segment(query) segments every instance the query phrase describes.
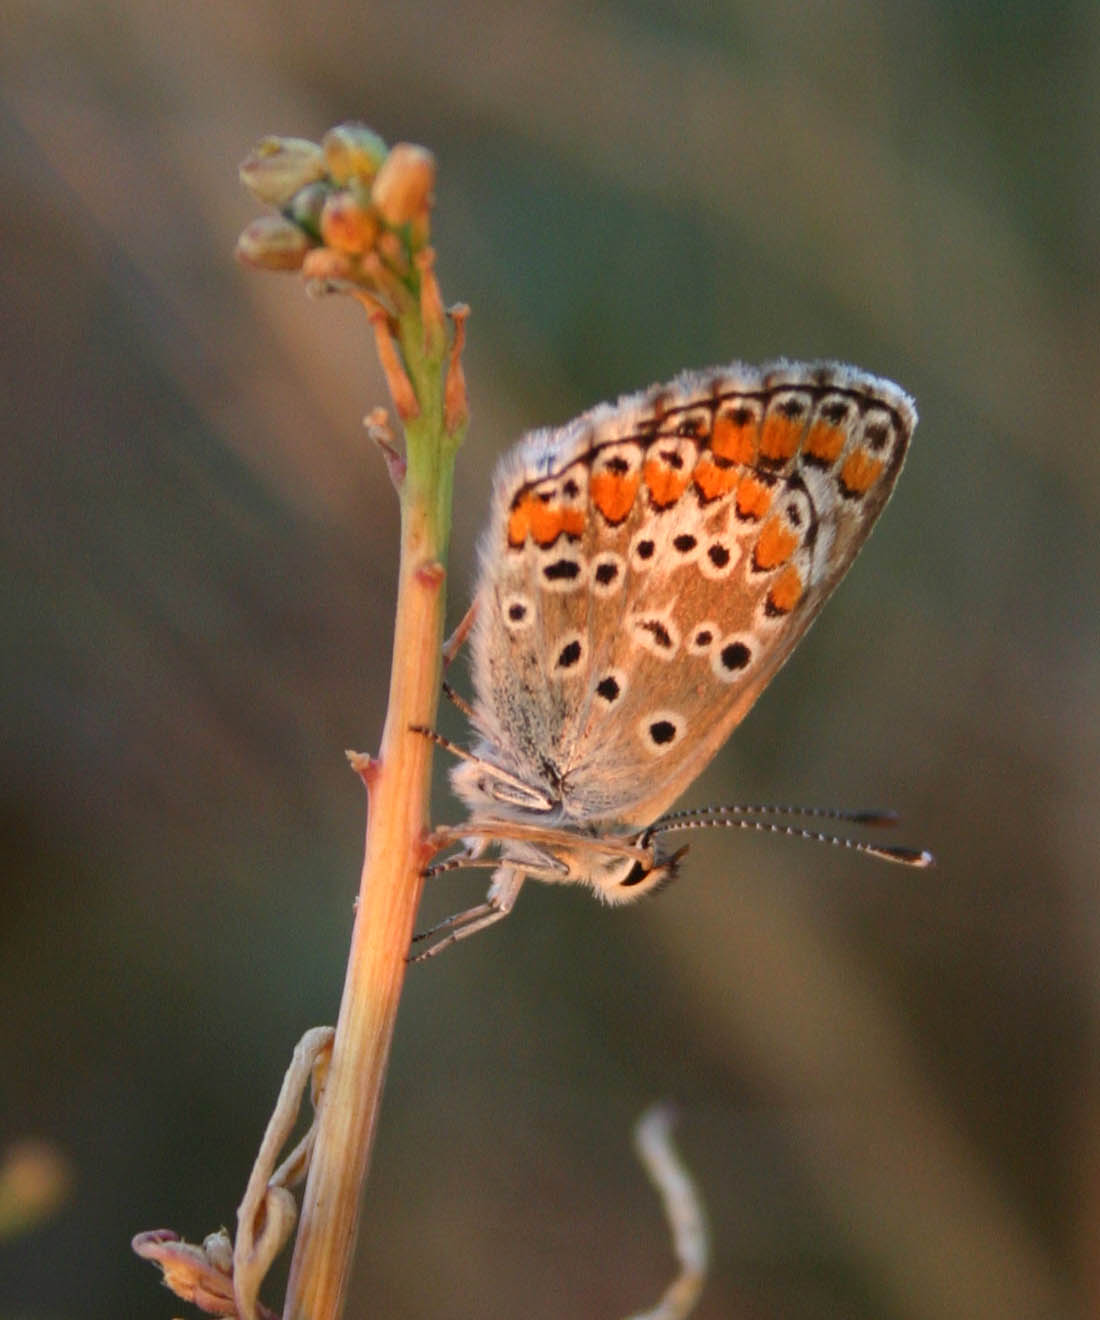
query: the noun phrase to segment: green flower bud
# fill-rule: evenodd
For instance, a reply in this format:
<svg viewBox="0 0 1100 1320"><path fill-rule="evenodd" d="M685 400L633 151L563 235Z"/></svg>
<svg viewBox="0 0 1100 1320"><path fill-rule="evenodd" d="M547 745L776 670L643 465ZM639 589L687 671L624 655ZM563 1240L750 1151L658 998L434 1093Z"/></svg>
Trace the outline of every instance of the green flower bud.
<svg viewBox="0 0 1100 1320"><path fill-rule="evenodd" d="M362 123L348 122L329 129L322 141L322 149L328 174L337 185L343 186L355 180L368 184L373 180L387 154L386 144L375 132Z"/></svg>
<svg viewBox="0 0 1100 1320"><path fill-rule="evenodd" d="M283 215L301 227L315 240L321 240L321 216L327 200L331 194L331 189L326 181L317 181L298 191L283 210Z"/></svg>
<svg viewBox="0 0 1100 1320"><path fill-rule="evenodd" d="M278 207L286 206L299 190L324 177L326 171L324 154L317 144L303 139L269 136L260 141L239 168L239 177L246 188L261 202Z"/></svg>

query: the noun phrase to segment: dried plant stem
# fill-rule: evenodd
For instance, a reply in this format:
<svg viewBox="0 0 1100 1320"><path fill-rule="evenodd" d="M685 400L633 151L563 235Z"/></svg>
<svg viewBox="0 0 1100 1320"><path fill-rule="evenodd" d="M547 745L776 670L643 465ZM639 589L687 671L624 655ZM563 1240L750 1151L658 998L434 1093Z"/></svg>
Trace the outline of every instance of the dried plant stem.
<svg viewBox="0 0 1100 1320"><path fill-rule="evenodd" d="M702 1291L706 1276L709 1251L706 1219L698 1189L672 1142L673 1111L666 1105L655 1105L644 1114L635 1128L635 1141L640 1158L662 1199L680 1271L653 1309L632 1316L629 1320L684 1320L694 1308Z"/></svg>
<svg viewBox="0 0 1100 1320"><path fill-rule="evenodd" d="M294 1228L294 1205L288 1189L309 1165L282 1320L341 1320L355 1246L360 1206L425 865L430 855L428 814L432 742L413 729L433 727L441 686L445 568L451 513L454 459L466 431L468 412L461 358L466 308L452 308L450 335L429 241L435 162L426 149L402 142L390 149L368 126L349 122L330 130L320 145L300 138L264 138L241 166L241 179L257 198L280 212L254 220L238 239L237 255L245 264L266 270L300 270L312 291L355 296L367 313L389 392L405 432L406 456L396 451L383 410L371 412L367 430L381 450L401 506L400 565L388 709L378 757L348 754L369 794L366 847L338 1026L308 1032L295 1053L239 1213L237 1249L222 1230L195 1247L168 1229L137 1234L132 1249L160 1266L169 1287L213 1314L274 1318L257 1296L268 1266ZM295 1120L306 1072L312 1074L316 1124L277 1170L272 1165Z"/></svg>
<svg viewBox="0 0 1100 1320"><path fill-rule="evenodd" d="M420 898L428 808L431 744L409 726L433 724L439 694L444 607L444 563L448 538L454 454L459 436L446 433L443 405L444 343L411 312L394 325L408 384L415 390L417 406L412 417L406 414L407 470L401 490L402 521L401 556L388 711L378 759L352 759L370 791L367 839L350 956L283 1315L285 1320L340 1320L355 1243L362 1187L366 1174L416 909ZM390 382L399 408L406 399Z"/></svg>

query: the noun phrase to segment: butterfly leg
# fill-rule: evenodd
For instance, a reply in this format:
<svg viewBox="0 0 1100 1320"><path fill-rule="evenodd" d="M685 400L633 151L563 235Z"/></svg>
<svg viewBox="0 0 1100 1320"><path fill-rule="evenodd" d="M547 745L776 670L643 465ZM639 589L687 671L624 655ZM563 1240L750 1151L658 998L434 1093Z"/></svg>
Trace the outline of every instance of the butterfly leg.
<svg viewBox="0 0 1100 1320"><path fill-rule="evenodd" d="M442 650L443 669L447 669L464 643L475 621L477 612L477 603L475 599L453 632L444 642ZM474 714L472 707L453 688L450 684L444 681L442 685L443 694L469 719L473 719Z"/></svg>
<svg viewBox="0 0 1100 1320"><path fill-rule="evenodd" d="M409 731L423 736L430 742L453 755L458 759L475 761L479 760L473 754L442 735L423 725L409 724Z"/></svg>
<svg viewBox="0 0 1100 1320"><path fill-rule="evenodd" d="M424 725L409 724L409 731L421 735L437 746L463 761L483 768L498 785L509 786L513 791L507 798L498 786L497 795L500 801L538 810L549 810L554 804L544 792L533 788L521 779L498 766L486 761Z"/></svg>
<svg viewBox="0 0 1100 1320"><path fill-rule="evenodd" d="M441 685L444 696L448 698L457 709L471 721L476 717L472 706L447 682L443 681Z"/></svg>
<svg viewBox="0 0 1100 1320"><path fill-rule="evenodd" d="M478 605L476 598L453 632L444 642L442 650L444 669L451 663L464 643L476 619Z"/></svg>
<svg viewBox="0 0 1100 1320"><path fill-rule="evenodd" d="M508 866L499 869L494 876L485 901L481 904L451 916L413 937L415 943L444 931L449 932L420 953L407 957L409 963L423 961L438 954L455 943L501 920L510 913L526 876L523 871Z"/></svg>

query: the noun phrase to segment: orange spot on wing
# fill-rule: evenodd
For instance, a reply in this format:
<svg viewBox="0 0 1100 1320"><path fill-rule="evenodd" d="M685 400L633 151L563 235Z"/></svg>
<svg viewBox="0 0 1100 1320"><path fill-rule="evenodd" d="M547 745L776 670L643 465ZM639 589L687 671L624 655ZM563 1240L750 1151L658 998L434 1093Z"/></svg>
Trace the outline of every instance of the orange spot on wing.
<svg viewBox="0 0 1100 1320"><path fill-rule="evenodd" d="M509 515L507 536L509 545L515 548L521 547L525 543L530 531L530 509L531 499L529 495L521 498L513 507Z"/></svg>
<svg viewBox="0 0 1100 1320"><path fill-rule="evenodd" d="M848 493L859 495L866 493L876 482L884 469L883 461L872 456L864 449L858 449L849 456L842 468L840 478L843 487Z"/></svg>
<svg viewBox="0 0 1100 1320"><path fill-rule="evenodd" d="M545 501L532 492L520 497L509 515L507 536L509 545L515 548L521 547L530 535L541 547L551 546L563 531L575 536L581 536L584 528L584 516L582 510L564 510L558 501Z"/></svg>
<svg viewBox="0 0 1100 1320"><path fill-rule="evenodd" d="M590 482L589 493L591 501L609 523L616 526L625 519L633 506L640 481L638 472L621 474L609 471L593 473Z"/></svg>
<svg viewBox="0 0 1100 1320"><path fill-rule="evenodd" d="M785 614L793 610L801 598L803 591L803 582L800 574L794 565L788 565L769 590L766 601L766 608L770 614Z"/></svg>
<svg viewBox="0 0 1100 1320"><path fill-rule="evenodd" d="M693 481L705 500L712 500L731 491L737 484L739 476L737 469L732 467L719 467L711 454L704 453L700 458L693 472Z"/></svg>
<svg viewBox="0 0 1100 1320"><path fill-rule="evenodd" d="M585 515L583 509L565 509L561 510L562 530L567 536L574 538L582 538L585 527Z"/></svg>
<svg viewBox="0 0 1100 1320"><path fill-rule="evenodd" d="M766 417L762 429L760 443L760 458L776 461L784 461L794 456L798 449L804 427L803 419L793 420L778 412L774 412Z"/></svg>
<svg viewBox="0 0 1100 1320"><path fill-rule="evenodd" d="M544 503L536 497L531 500L529 516L531 533L536 543L542 547L551 546L563 530L564 520L564 513L560 505L555 502Z"/></svg>
<svg viewBox="0 0 1100 1320"><path fill-rule="evenodd" d="M735 412L720 413L715 420L711 444L713 452L720 457L741 465L750 466L755 462L756 419L752 414L746 412L743 419Z"/></svg>
<svg viewBox="0 0 1100 1320"><path fill-rule="evenodd" d="M804 455L830 464L838 458L845 441L845 432L840 428L822 420L817 420L811 427L804 446Z"/></svg>
<svg viewBox="0 0 1100 1320"><path fill-rule="evenodd" d="M677 469L659 459L645 461L644 468L644 478L654 505L659 508L664 508L674 503L680 498L690 479L690 475L683 468Z"/></svg>
<svg viewBox="0 0 1100 1320"><path fill-rule="evenodd" d="M741 480L737 490L736 501L737 512L742 518L755 520L763 517L770 506L772 498L772 492L770 487L753 476L747 474Z"/></svg>
<svg viewBox="0 0 1100 1320"><path fill-rule="evenodd" d="M767 570L777 567L785 562L798 546L798 537L779 519L773 517L764 525L756 542L753 553L753 563L758 570Z"/></svg>

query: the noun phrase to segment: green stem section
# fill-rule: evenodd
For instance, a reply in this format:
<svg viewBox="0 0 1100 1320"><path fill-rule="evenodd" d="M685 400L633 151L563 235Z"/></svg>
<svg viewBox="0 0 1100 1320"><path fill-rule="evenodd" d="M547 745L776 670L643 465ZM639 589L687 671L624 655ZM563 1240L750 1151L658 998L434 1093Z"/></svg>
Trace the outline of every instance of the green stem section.
<svg viewBox="0 0 1100 1320"><path fill-rule="evenodd" d="M351 947L331 1061L290 1274L283 1320L341 1320L354 1251L362 1192L378 1117L384 1080L415 915L421 894L422 842L428 823L431 744L408 729L413 724L433 726L439 694L445 599L443 570L449 536L454 457L460 437L446 436L443 423L444 345L427 341L419 316L408 312L398 324L398 340L420 407L419 416L406 424L407 472L402 493L401 555L389 703L378 761L364 772L370 795L365 853Z"/></svg>

